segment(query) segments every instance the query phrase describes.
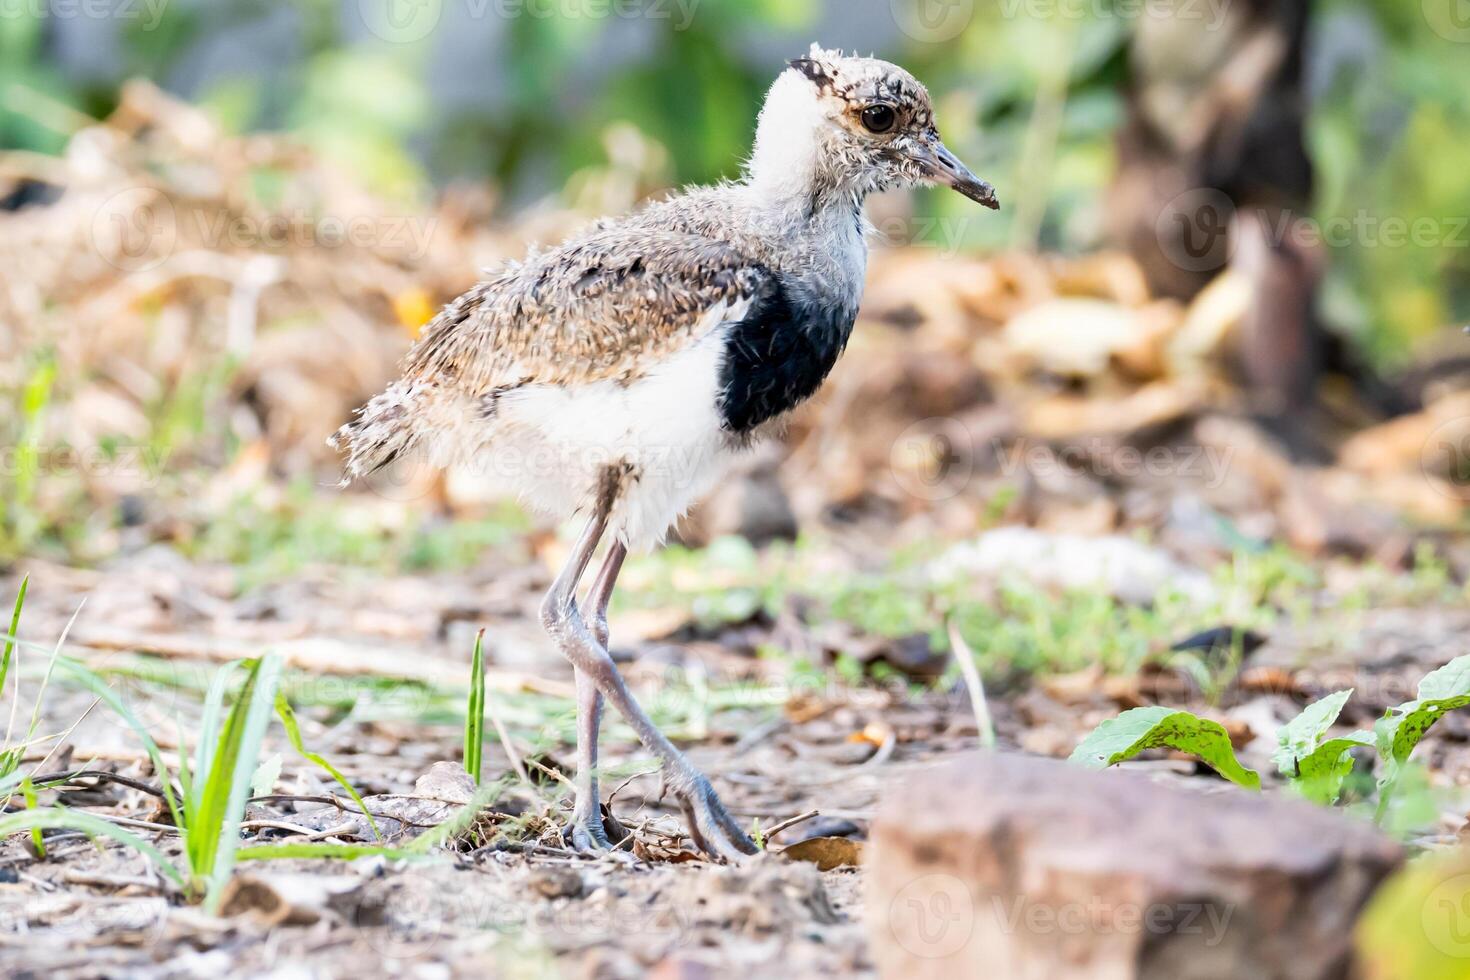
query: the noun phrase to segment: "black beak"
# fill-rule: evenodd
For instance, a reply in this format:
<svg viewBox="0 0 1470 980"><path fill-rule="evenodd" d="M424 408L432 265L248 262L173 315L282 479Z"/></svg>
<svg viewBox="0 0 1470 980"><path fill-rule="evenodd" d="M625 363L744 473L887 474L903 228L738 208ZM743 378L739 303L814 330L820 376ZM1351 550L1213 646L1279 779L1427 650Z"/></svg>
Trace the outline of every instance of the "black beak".
<svg viewBox="0 0 1470 980"><path fill-rule="evenodd" d="M998 210L1000 205L994 189L989 183L979 178L937 139L920 143L911 155L927 177L938 183L952 188L968 198L990 209Z"/></svg>

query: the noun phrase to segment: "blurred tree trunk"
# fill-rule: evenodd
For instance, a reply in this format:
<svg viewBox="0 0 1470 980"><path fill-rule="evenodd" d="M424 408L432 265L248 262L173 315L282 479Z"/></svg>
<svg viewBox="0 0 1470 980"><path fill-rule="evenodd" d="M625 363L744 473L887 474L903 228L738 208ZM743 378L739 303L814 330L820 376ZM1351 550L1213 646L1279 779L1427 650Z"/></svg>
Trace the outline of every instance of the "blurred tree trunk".
<svg viewBox="0 0 1470 980"><path fill-rule="evenodd" d="M1302 411L1313 405L1323 371L1344 361L1336 337L1323 329L1316 315L1316 297L1327 254L1317 238L1306 234L1314 176L1304 139L1307 104L1304 67L1309 13L1309 0L1169 0L1167 12L1154 4L1138 24L1131 50L1126 122L1119 139L1120 168L1109 204L1109 226L1115 241L1138 258L1155 292L1187 301L1227 269L1247 277L1253 287L1253 301L1233 347L1234 361L1255 409L1298 450L1308 451L1314 442Z"/></svg>

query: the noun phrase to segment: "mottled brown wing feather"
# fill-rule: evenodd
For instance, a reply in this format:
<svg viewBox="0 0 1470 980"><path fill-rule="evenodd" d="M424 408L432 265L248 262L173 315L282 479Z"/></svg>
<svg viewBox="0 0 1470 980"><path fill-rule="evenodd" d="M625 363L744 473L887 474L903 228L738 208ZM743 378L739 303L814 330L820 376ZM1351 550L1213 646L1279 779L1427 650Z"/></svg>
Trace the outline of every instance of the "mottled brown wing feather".
<svg viewBox="0 0 1470 980"><path fill-rule="evenodd" d="M470 395L524 383L573 384L635 376L651 361L667 356L692 341L712 309L738 305L773 286L770 271L726 243L687 233L624 225L606 226L495 273L450 304L431 322L408 357L404 377L454 387Z"/></svg>

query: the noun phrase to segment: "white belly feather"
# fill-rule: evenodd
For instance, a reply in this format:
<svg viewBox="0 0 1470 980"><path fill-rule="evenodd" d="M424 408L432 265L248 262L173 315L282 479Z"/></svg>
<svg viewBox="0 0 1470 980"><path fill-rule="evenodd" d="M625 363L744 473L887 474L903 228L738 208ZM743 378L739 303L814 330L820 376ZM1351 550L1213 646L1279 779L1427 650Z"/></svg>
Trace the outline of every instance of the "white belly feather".
<svg viewBox="0 0 1470 980"><path fill-rule="evenodd" d="M497 484L515 491L528 505L554 518L565 519L591 503L607 467L626 464L630 471L612 515L611 528L632 549L646 548L660 542L674 522L714 486L732 451L717 408L726 327L710 329L698 341L653 368L629 385L608 381L569 386L528 385L506 393L498 402L497 416L477 468ZM722 324L738 317L744 310L720 310L716 314Z"/></svg>

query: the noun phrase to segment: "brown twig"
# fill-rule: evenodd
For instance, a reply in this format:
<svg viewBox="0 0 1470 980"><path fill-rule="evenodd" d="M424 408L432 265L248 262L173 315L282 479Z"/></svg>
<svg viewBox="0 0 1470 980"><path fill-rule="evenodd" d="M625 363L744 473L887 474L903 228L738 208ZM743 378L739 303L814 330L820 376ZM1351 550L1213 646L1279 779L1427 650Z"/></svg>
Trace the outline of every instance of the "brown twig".
<svg viewBox="0 0 1470 980"><path fill-rule="evenodd" d="M773 825L769 830L764 831L764 837L768 841L781 832L795 825L806 821L820 815L820 810L814 809Z"/></svg>
<svg viewBox="0 0 1470 980"><path fill-rule="evenodd" d="M81 769L82 770L64 771L35 775L31 777L31 782L39 788L56 788L45 784L67 784L83 778L95 779L102 782L111 782L131 788L159 798L165 798L165 794L161 788L134 778L101 770Z"/></svg>
<svg viewBox="0 0 1470 980"><path fill-rule="evenodd" d="M536 769L572 790L575 791L575 785L569 778L562 773L546 766L537 760L527 758L525 762Z"/></svg>
<svg viewBox="0 0 1470 980"><path fill-rule="evenodd" d="M331 805L344 812L370 816L376 819L390 819L405 823L400 815L358 808L355 804L337 797L325 795L279 794L267 794L250 797L247 802L256 803L283 802L310 802ZM403 798L418 799L415 797L405 797Z"/></svg>

